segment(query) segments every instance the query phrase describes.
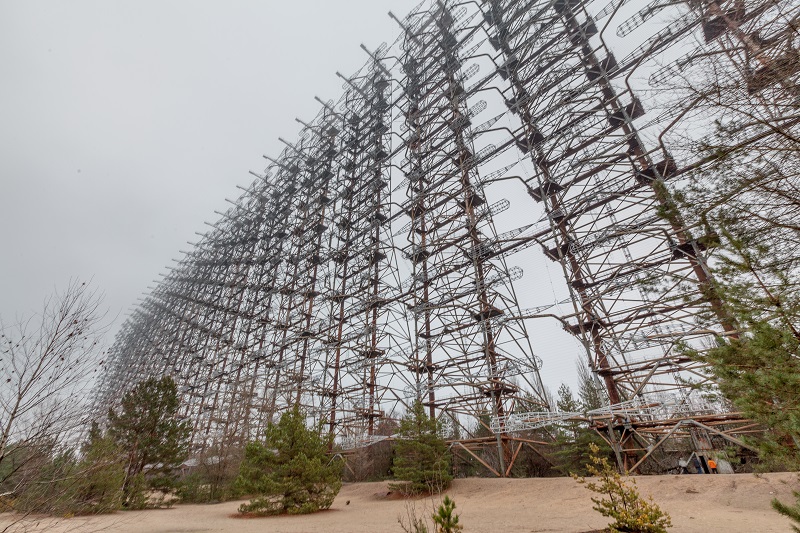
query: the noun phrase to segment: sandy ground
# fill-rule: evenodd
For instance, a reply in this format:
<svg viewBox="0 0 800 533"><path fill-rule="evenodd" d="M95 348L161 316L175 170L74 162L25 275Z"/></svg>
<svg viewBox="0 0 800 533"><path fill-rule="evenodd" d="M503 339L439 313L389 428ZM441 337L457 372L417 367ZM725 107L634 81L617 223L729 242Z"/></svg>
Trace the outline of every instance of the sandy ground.
<svg viewBox="0 0 800 533"><path fill-rule="evenodd" d="M432 505L431 498L408 501L398 499L389 493L386 483L345 484L330 510L313 515L254 518L237 517L238 501L209 505L180 505L172 509L126 512L104 517L64 519L55 524L45 521L28 522L35 531L56 533L106 531L118 533L193 533L208 532L231 533L302 533L321 532L346 533L403 532L396 520L414 506L419 514ZM791 532L790 522L773 511L770 506L771 498L777 497L788 503L794 502L791 491L800 485L797 474L779 473L756 476L751 474L721 475L648 476L636 477L641 493L652 495L660 506L672 515L673 531L691 533L730 532ZM501 479L471 479L455 480L448 493L455 501L465 533L492 532L584 532L604 527L608 521L591 509L590 492L569 478ZM0 530L9 517L0 514Z"/></svg>

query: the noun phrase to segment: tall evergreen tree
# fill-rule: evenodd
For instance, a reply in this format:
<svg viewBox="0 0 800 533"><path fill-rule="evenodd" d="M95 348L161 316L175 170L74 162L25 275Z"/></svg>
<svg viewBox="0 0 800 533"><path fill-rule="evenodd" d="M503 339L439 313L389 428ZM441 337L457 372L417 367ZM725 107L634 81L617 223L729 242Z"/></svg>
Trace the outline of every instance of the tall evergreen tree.
<svg viewBox="0 0 800 533"><path fill-rule="evenodd" d="M610 455L611 450L598 434L586 422L579 420L567 420L557 427L555 432L556 436L555 442L554 463L556 470L567 475L572 474L587 475L586 465L591 462L590 445L594 445L603 456ZM571 390L566 384L562 384L558 389L556 405L560 412L573 413L590 410L586 407L597 408L593 406L587 406L575 399ZM587 394L590 400L594 402L596 389L590 389L591 384L581 381L581 394ZM591 380L587 372L586 377Z"/></svg>
<svg viewBox="0 0 800 533"><path fill-rule="evenodd" d="M716 268L720 293L729 313L736 321L741 332L738 338L720 338L717 346L704 352L689 351L690 355L707 362L720 391L744 414L768 428L765 438L759 441L762 458L776 466L792 468L800 465L800 345L800 280L780 257L759 242L724 230L723 237L725 248Z"/></svg>
<svg viewBox="0 0 800 533"><path fill-rule="evenodd" d="M663 132L676 160L695 161L683 178L669 185L680 189L675 194L687 231L709 250L706 255L716 281L704 287L705 296L722 303L724 315L717 311L700 318L699 328L724 322L738 330L736 335L718 339L720 346L704 353L689 350L690 354L709 363L711 376L735 407L772 430L763 449L765 459L797 454L798 402L796 377L797 342L800 338L800 155L800 133L796 89L793 83L769 83L759 86L749 66L751 54L723 53L704 54L680 69L682 74L666 77L662 86L665 107L685 108L685 119L671 124L671 133ZM791 40L777 39L757 45L762 53L768 48L794 47ZM792 36L791 26L776 16L774 23ZM723 47L745 41L717 39L716 43Z"/></svg>
<svg viewBox="0 0 800 533"><path fill-rule="evenodd" d="M764 439L759 442L762 458L786 467L792 467L800 464L798 449L800 445L800 341L789 331L775 326L767 322L751 322L749 334L741 338L724 342L700 356L708 362L723 394L748 417L761 423L769 429Z"/></svg>
<svg viewBox="0 0 800 533"><path fill-rule="evenodd" d="M452 481L450 456L446 442L443 437L442 425L435 419L428 417L421 401L415 401L410 411L400 420L399 437L395 444L394 477L401 482L390 485L393 490L398 490L404 494L426 494L440 492L448 487Z"/></svg>
<svg viewBox="0 0 800 533"><path fill-rule="evenodd" d="M589 370L585 365L577 364L577 372L579 381L578 390L578 400L583 411L590 411L601 408L606 402L603 391L598 386Z"/></svg>
<svg viewBox="0 0 800 533"><path fill-rule="evenodd" d="M125 463L119 448L110 436L104 433L97 423L93 421L89 433L88 438L81 447L82 459L77 467L80 474L75 490L74 501L75 514L95 514L113 512L121 506L122 500L122 489L125 477Z"/></svg>
<svg viewBox="0 0 800 533"><path fill-rule="evenodd" d="M575 399L570 387L562 383L557 392L556 406L558 411L562 413L577 413L580 409L580 405ZM559 432L564 434L568 437L574 439L577 435L578 430L580 425L580 421L567 421L560 426Z"/></svg>
<svg viewBox="0 0 800 533"><path fill-rule="evenodd" d="M159 488L169 484L176 476L176 470L189 455L190 423L176 419L179 403L176 384L171 377L166 376L160 379L150 378L141 382L123 396L119 413L112 408L108 415L108 434L126 456L126 469L123 487L124 504L129 507L141 505L141 490L147 485Z"/></svg>
<svg viewBox="0 0 800 533"><path fill-rule="evenodd" d="M251 502L240 505L239 512L268 515L279 514L306 514L330 508L341 487L341 461L332 459L327 455L328 441L320 436L320 428L310 429L306 426L306 415L297 407L283 413L277 424L272 424L267 428L265 442L250 442L247 446L236 484L241 491L252 496Z"/></svg>

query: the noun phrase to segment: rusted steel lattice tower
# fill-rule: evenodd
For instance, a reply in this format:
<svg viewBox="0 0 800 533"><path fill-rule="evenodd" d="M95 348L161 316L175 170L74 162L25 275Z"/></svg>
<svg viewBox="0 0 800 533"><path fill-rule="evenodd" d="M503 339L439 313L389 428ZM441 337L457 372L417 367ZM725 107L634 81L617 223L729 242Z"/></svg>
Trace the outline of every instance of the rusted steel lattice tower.
<svg viewBox="0 0 800 533"><path fill-rule="evenodd" d="M367 54L367 62L356 74L342 77L344 94L336 101L321 102L320 111L283 150L219 219L149 293L121 328L95 401L99 410L112 404L121 391L146 375L172 374L181 387L184 415L193 421L196 453L209 453L254 437L282 410L297 404L336 437L336 446L349 450L392 436L392 422L417 398L450 428L455 452L477 459L496 475L508 475L523 445L565 419L588 419L614 447L621 466L636 469L670 436L707 442L711 435L734 442L750 425L719 402L706 401L695 390L710 383L702 364L686 355L685 347L701 350L741 333L716 292L712 272L717 234L679 212L669 189L708 162L685 148L707 136L713 115L691 83L668 87L709 65L754 98L753 108L768 117L780 116L796 98L798 4L791 1L652 1L646 6L625 0L489 0L424 2L398 23L400 38ZM553 346L537 343L531 328L547 319L576 339L609 405L588 413L560 413L550 404L541 373ZM551 293L521 281L525 272L544 272L554 265L564 281ZM756 131L741 142L756 142L770 134Z"/></svg>
<svg viewBox="0 0 800 533"><path fill-rule="evenodd" d="M433 417L439 408L452 416L455 412L475 418L486 412L498 420L517 410L520 400L548 409L534 356L510 282L516 272L508 269L493 243L499 239L492 222L492 213L506 208L507 200L489 204L477 168L499 152L493 145L477 151L473 138L470 118L486 108L486 101L469 106L465 85L476 70L465 65L463 46L479 28L467 26L476 17L462 9L454 13L439 4L400 23L404 30L400 61L402 70L400 106L401 132L405 147L401 164L406 189L399 220L411 219L401 228L407 232L404 255L410 263L411 280L400 299L413 311L413 325L411 370L419 375L418 387ZM512 451L497 432L501 473L506 470Z"/></svg>

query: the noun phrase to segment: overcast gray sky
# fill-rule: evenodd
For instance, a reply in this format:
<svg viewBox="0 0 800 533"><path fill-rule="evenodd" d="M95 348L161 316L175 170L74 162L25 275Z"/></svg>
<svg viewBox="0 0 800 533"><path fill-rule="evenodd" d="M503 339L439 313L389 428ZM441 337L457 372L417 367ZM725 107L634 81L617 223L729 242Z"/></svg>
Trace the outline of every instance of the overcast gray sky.
<svg viewBox="0 0 800 533"><path fill-rule="evenodd" d="M7 322L39 308L45 296L74 278L89 279L104 292L111 315L123 314L189 240L227 206L223 198L239 196L235 184L247 185L252 178L246 171L266 166L261 154L276 155L282 147L276 137L292 139L299 129L294 117L312 119L320 106L312 97L338 98L342 83L334 72L352 73L368 59L358 44L374 49L383 41L393 41L400 29L386 14L390 9L405 16L417 0L305 0L147 1L73 0L67 1L0 0L0 271L0 313Z"/></svg>
<svg viewBox="0 0 800 533"><path fill-rule="evenodd" d="M390 10L403 17L419 0L295 0L290 2L271 0L64 1L0 0L0 265L0 314L6 322L39 309L45 297L74 278L88 280L106 294L105 302L115 322L111 335L140 295L200 232L228 206L224 199L240 195L235 186L252 182L248 171L266 167L262 154L277 155L283 147L277 138L295 139L299 127L294 118L312 119L320 107L313 97L338 99L343 85L334 72L353 73L368 59L358 44L374 49L397 38L400 28L386 14ZM530 325L537 353L545 359L544 381L553 388L574 375L575 360L583 351L555 322ZM521 304L537 294L548 303L563 298L554 293L566 291L561 274L539 254L525 262Z"/></svg>

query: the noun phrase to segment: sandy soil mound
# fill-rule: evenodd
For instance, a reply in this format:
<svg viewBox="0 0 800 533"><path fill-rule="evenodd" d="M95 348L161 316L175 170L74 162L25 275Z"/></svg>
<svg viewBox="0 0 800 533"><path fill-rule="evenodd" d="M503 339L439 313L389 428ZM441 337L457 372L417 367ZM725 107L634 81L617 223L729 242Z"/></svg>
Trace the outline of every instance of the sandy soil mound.
<svg viewBox="0 0 800 533"><path fill-rule="evenodd" d="M397 518L410 512L424 513L440 500L426 498L409 501L397 498L384 483L360 483L344 485L331 510L313 515L258 518L241 518L236 511L239 501L213 505L183 505L167 510L126 512L104 517L62 520L57 524L40 520L36 531L52 533L106 531L121 533L196 533L207 532L230 533L305 533L320 532L349 533L402 532ZM749 474L726 475L641 476L636 478L641 493L652 495L660 506L671 514L675 531L691 533L730 532L787 532L791 530L789 521L771 510L769 501L776 496L787 502L794 502L791 492L800 485L796 474L780 473L757 476ZM506 479L471 479L456 480L448 492L455 501L466 533L523 532L584 532L602 528L608 522L591 509L591 493L568 478ZM9 517L0 515L0 530Z"/></svg>

